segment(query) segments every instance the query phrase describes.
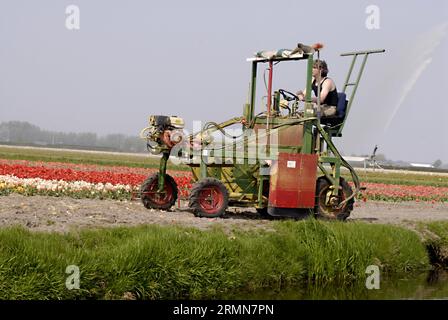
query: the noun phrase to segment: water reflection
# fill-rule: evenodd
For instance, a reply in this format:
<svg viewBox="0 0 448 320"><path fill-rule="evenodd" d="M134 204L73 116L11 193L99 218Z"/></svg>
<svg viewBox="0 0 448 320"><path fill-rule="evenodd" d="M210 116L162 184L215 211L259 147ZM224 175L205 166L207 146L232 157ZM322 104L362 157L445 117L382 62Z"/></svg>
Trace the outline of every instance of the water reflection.
<svg viewBox="0 0 448 320"><path fill-rule="evenodd" d="M365 300L369 299L384 300L409 299L448 299L448 270L436 270L429 273L421 274L412 277L404 278L397 277L395 278L382 277L380 289L376 290L370 290L366 289L363 283L358 285L350 286L342 286L330 285L322 286L290 287L286 289L278 290L266 289L253 292L242 292L225 296L219 298L226 299L288 300Z"/></svg>

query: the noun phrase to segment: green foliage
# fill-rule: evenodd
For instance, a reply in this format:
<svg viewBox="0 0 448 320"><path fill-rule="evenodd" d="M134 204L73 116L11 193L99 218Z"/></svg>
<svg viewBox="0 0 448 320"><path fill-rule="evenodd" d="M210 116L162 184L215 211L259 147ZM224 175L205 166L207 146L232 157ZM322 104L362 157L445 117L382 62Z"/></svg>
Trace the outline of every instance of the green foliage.
<svg viewBox="0 0 448 320"><path fill-rule="evenodd" d="M5 159L35 161L73 163L113 166L141 167L146 168L159 168L160 159L154 157L144 156L124 154L117 154L93 152L74 151L38 149L30 149L3 147L0 146L0 158ZM168 163L168 170L191 170L186 165L175 165L169 162Z"/></svg>
<svg viewBox="0 0 448 320"><path fill-rule="evenodd" d="M282 288L289 285L312 283L332 283L344 285L365 281L365 270L368 265L377 264L386 274L397 274L424 270L429 267L425 249L415 233L397 227L356 223L328 223L311 219L304 221L281 221L273 223L275 231L244 231L237 229L230 235L219 229L204 231L190 228L149 226L87 230L65 234L45 233L34 233L17 227L0 230L0 299L121 299L125 298L150 299L202 298L214 298L239 290L249 291L264 288ZM65 286L67 265L78 265L81 271L80 290L68 290Z"/></svg>
<svg viewBox="0 0 448 320"><path fill-rule="evenodd" d="M433 163L433 167L437 168L441 167L443 163L442 162L440 159L438 159Z"/></svg>
<svg viewBox="0 0 448 320"><path fill-rule="evenodd" d="M431 173L424 174L404 172L403 173L383 171L381 173L380 171L374 172L370 171L366 172L362 169L358 169L357 173L361 181L365 183L382 183L386 184L407 185L420 185L425 186L444 187L448 187L448 181L447 177L439 174L435 174ZM351 175L346 173L341 175L348 181L352 181Z"/></svg>
<svg viewBox="0 0 448 320"><path fill-rule="evenodd" d="M37 126L27 122L18 121L0 122L0 141L6 141L10 143L23 144L35 144L52 146L83 147L107 149L111 151L134 152L145 152L145 142L137 136L130 136L122 134L110 134L99 137L96 133L86 132L76 133L72 132L68 133L43 130Z"/></svg>
<svg viewBox="0 0 448 320"><path fill-rule="evenodd" d="M424 236L425 240L424 242L426 246L430 256L431 263L434 265L445 268L448 268L448 221L435 221L437 222L424 223L420 223L418 227L420 231Z"/></svg>

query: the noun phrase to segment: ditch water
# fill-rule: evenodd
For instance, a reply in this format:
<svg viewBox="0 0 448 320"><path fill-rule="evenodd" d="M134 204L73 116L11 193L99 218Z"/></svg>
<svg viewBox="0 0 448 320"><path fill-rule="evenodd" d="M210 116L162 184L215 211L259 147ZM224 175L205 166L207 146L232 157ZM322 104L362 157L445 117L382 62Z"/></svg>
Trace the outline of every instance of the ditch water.
<svg viewBox="0 0 448 320"><path fill-rule="evenodd" d="M364 284L353 286L339 286L335 285L323 286L291 287L279 290L267 289L249 293L239 293L223 297L223 299L252 300L368 300L372 299L379 300L424 299L448 299L448 270L437 270L407 278L384 278L380 279L380 289L367 289Z"/></svg>

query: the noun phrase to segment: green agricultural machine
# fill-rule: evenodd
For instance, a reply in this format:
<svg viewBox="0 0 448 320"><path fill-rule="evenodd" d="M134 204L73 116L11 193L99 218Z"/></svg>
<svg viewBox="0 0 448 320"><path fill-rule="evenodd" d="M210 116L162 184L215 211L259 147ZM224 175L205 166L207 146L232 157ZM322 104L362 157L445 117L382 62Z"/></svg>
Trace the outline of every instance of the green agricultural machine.
<svg viewBox="0 0 448 320"><path fill-rule="evenodd" d="M321 44L310 46L299 44L293 50L261 51L248 60L252 64L249 100L244 106L243 115L221 123L208 122L197 132L187 136L183 133L184 121L176 116L152 115L149 119L149 126L141 131L141 137L147 140L148 150L153 154L161 154L160 171L148 177L141 187L140 196L145 208L169 210L175 203L178 196L178 187L174 179L166 173L167 163L170 157L188 165L192 171L194 183L189 194L189 207L198 217L222 217L229 206L255 208L264 217L274 216L300 218L312 215L320 218L346 220L353 208L354 200L360 189L359 179L354 169L344 160L331 140L335 137L340 137L354 99L368 56L386 50L369 50L345 53L340 56L352 56L352 61L348 71L342 92L338 92L338 103L336 116L322 118L319 113L320 102L312 103L312 69L315 58L320 59ZM273 72L276 64L303 60L307 64L305 100L303 104L294 93L283 89L273 90ZM268 76L266 105L263 112L255 114L257 71L261 64L267 65ZM347 168L351 174L355 190L341 177L341 167ZM352 74L358 57L363 59L357 75ZM230 126L238 126L239 134L228 130ZM351 87L349 97L346 92Z"/></svg>

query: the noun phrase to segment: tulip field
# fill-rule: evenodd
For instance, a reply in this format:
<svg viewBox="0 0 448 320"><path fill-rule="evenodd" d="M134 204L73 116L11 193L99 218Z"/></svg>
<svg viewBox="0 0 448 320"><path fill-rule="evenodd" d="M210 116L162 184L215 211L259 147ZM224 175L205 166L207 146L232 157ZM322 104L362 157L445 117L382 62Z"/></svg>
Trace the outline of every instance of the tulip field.
<svg viewBox="0 0 448 320"><path fill-rule="evenodd" d="M28 161L0 160L0 195L15 192L25 195L32 195L71 196L77 198L97 198L130 199L132 195L137 193L142 182L146 179L148 175L156 171L156 169L133 168L129 167L84 165L53 162L32 162ZM175 171L170 173L176 181L179 187L179 195L186 196L191 186L191 176L184 171Z"/></svg>
<svg viewBox="0 0 448 320"><path fill-rule="evenodd" d="M417 185L401 185L377 183L361 183L362 186L366 188L363 199L391 201L421 201L442 202L448 201L448 187L421 186Z"/></svg>
<svg viewBox="0 0 448 320"><path fill-rule="evenodd" d="M0 159L0 195L6 195L13 192L25 195L35 195L68 196L76 198L93 198L130 199L134 195L138 194L139 187L149 174L156 172L156 168L149 168L130 166L116 166L87 163L76 163L52 161L34 161L15 159ZM376 173L376 176L361 176L362 184L367 189L359 196L359 200L408 201L417 201L444 202L448 201L448 186L446 182L448 177L438 176L419 177L403 174L395 174L391 180L385 173ZM179 170L168 170L169 174L173 176L179 188L179 193L183 198L187 196L192 184L192 176L189 171ZM385 179L380 179L382 174Z"/></svg>
<svg viewBox="0 0 448 320"><path fill-rule="evenodd" d="M93 198L130 199L137 194L141 183L152 173L158 170L158 159L140 155L123 155L59 150L33 149L6 147L0 147L0 195L6 195L13 192L25 195L35 195L68 196L76 198ZM362 186L367 188L359 196L359 200L408 201L448 202L448 175L436 174L373 172L365 172L361 169L358 173L362 182ZM188 167L170 164L167 171L175 180L179 188L179 194L185 199L192 186L192 176ZM345 177L350 180L349 174Z"/></svg>

